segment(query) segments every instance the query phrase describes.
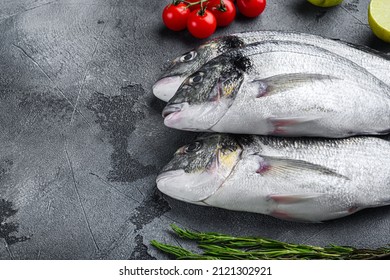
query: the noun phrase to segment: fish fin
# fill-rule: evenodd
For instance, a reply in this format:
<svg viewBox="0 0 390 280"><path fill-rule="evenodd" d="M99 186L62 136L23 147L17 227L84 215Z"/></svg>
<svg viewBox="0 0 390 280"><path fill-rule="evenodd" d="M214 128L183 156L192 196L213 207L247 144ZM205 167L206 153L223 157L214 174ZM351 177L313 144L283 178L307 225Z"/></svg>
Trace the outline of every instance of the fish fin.
<svg viewBox="0 0 390 280"><path fill-rule="evenodd" d="M352 206L348 208L347 211L349 214L350 214L354 213L364 208L356 206Z"/></svg>
<svg viewBox="0 0 390 280"><path fill-rule="evenodd" d="M384 199L382 200L378 200L371 204L371 207L385 206L390 205L390 199Z"/></svg>
<svg viewBox="0 0 390 280"><path fill-rule="evenodd" d="M275 135L282 134L288 134L287 128L295 125L307 123L315 121L320 119L321 118L317 116L314 116L310 117L282 117L272 117L268 119L271 124L273 128L272 134L277 134Z"/></svg>
<svg viewBox="0 0 390 280"><path fill-rule="evenodd" d="M264 79L253 79L253 83L258 83L258 91L256 97L258 98L277 94L285 91L289 89L295 88L310 82L322 80L329 80L340 79L334 76L317 74L305 73L291 73L289 74L285 74L272 76Z"/></svg>
<svg viewBox="0 0 390 280"><path fill-rule="evenodd" d="M387 60L390 60L390 53L387 53L376 50L371 48L367 46L359 45L344 41L339 39L334 38L330 38L333 40L348 46L373 55L383 58Z"/></svg>
<svg viewBox="0 0 390 280"><path fill-rule="evenodd" d="M338 212L332 213L336 216L341 217L353 214L363 209L373 207L377 207L386 206L390 205L390 200L381 200L379 201L374 202L376 203L372 203L369 205L363 205L365 204L357 205L353 205L346 209Z"/></svg>
<svg viewBox="0 0 390 280"><path fill-rule="evenodd" d="M352 206L346 209L335 212L333 212L329 213L329 215L328 220L332 219L336 219L351 215L365 208L366 207Z"/></svg>
<svg viewBox="0 0 390 280"><path fill-rule="evenodd" d="M385 130L380 131L376 134L381 135L386 135L390 134L390 129L387 129Z"/></svg>
<svg viewBox="0 0 390 280"><path fill-rule="evenodd" d="M292 219L292 218L289 213L285 212L286 211L275 210L270 213L270 215L276 218L282 219L284 220L288 220Z"/></svg>
<svg viewBox="0 0 390 280"><path fill-rule="evenodd" d="M256 172L257 173L264 176L277 173L284 173L284 174L293 172L294 173L308 170L323 174L337 177L342 178L349 180L349 178L343 175L336 172L336 171L320 165L312 163L302 160L291 159L279 157L267 156L256 154L259 158L259 167Z"/></svg>
<svg viewBox="0 0 390 280"><path fill-rule="evenodd" d="M390 199L388 200L382 200L381 203L383 205L390 205Z"/></svg>
<svg viewBox="0 0 390 280"><path fill-rule="evenodd" d="M320 197L324 195L323 193L304 193L300 194L273 194L268 196L267 198L279 204L290 204L304 202Z"/></svg>
<svg viewBox="0 0 390 280"><path fill-rule="evenodd" d="M289 213L285 211L279 210L275 210L270 213L270 215L273 217L284 220L288 221L306 223L322 223L319 221L312 221L299 218L294 217L294 216Z"/></svg>

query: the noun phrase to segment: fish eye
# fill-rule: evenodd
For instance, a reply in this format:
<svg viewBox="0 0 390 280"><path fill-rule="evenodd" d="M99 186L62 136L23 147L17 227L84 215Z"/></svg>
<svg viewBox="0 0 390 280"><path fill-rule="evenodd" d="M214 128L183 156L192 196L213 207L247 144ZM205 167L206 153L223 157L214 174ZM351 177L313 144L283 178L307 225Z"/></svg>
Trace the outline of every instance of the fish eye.
<svg viewBox="0 0 390 280"><path fill-rule="evenodd" d="M191 77L190 82L191 84L196 83L194 84L199 83L203 81L203 77L204 73L202 72L198 72L195 76Z"/></svg>
<svg viewBox="0 0 390 280"><path fill-rule="evenodd" d="M197 142L192 143L186 146L184 150L186 154L187 153L192 153L196 152L200 150L202 146L202 143L197 141Z"/></svg>
<svg viewBox="0 0 390 280"><path fill-rule="evenodd" d="M191 51L183 55L180 59L181 62L187 62L193 60L197 55L198 54L194 51Z"/></svg>

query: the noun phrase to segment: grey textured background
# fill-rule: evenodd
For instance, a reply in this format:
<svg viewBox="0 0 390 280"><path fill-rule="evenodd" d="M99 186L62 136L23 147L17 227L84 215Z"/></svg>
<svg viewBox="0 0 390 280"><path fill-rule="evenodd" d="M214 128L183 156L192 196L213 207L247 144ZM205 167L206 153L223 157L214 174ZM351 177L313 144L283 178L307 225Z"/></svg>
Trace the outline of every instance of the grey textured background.
<svg viewBox="0 0 390 280"><path fill-rule="evenodd" d="M176 131L164 127L161 114L164 103L153 97L151 88L166 61L198 45L201 41L192 38L186 31L175 33L164 28L161 21L161 11L169 1L116 0L0 0L0 259L162 259L167 257L148 245L152 238L175 244L185 244L168 233L170 223L199 230L223 232L240 235L259 235L287 241L323 245L331 243L374 248L390 243L390 207L366 210L349 217L320 224L302 224L283 221L261 215L228 211L191 205L162 196L156 189L155 180L158 172L169 160L172 153L181 145L193 138L195 134ZM266 11L257 19L249 20L239 16L230 27L218 30L214 36L249 30L291 30L322 35L372 47L389 53L390 47L374 37L367 23L368 0L346 0L341 6L330 9L317 8L301 0L269 0Z"/></svg>

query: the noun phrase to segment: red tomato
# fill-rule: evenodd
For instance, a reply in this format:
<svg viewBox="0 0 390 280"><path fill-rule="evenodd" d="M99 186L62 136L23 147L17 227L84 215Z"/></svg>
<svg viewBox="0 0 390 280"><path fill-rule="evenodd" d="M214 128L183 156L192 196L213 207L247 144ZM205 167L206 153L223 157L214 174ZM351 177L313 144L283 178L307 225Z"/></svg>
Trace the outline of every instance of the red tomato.
<svg viewBox="0 0 390 280"><path fill-rule="evenodd" d="M266 6L266 0L237 0L237 6L240 13L247 17L256 17L261 14L264 10Z"/></svg>
<svg viewBox="0 0 390 280"><path fill-rule="evenodd" d="M221 0L209 0L208 2L204 2L207 4L207 8L209 8L213 6L215 6L221 3Z"/></svg>
<svg viewBox="0 0 390 280"><path fill-rule="evenodd" d="M165 25L170 29L174 31L180 31L185 29L187 25L187 21L190 13L190 11L185 3L180 3L176 5L172 4L167 5L164 9L162 14L162 18Z"/></svg>
<svg viewBox="0 0 390 280"><path fill-rule="evenodd" d="M191 6L188 8L192 11L200 9L200 4L195 4L197 5ZM201 0L186 0L186 2L193 3L198 2ZM207 2L203 3L205 5L206 3Z"/></svg>
<svg viewBox="0 0 390 280"><path fill-rule="evenodd" d="M203 2L203 6L209 8L213 5L215 4L215 5L220 3L220 0L206 0ZM191 11L198 10L202 7L201 6L200 4L197 4L193 6L190 6L190 9ZM186 0L186 2L194 3L199 2L201 1L199 0Z"/></svg>
<svg viewBox="0 0 390 280"><path fill-rule="evenodd" d="M201 10L199 10L191 12L188 18L187 27L190 33L195 37L201 39L206 38L213 34L215 32L217 25L216 19L215 17L210 11L206 10L202 14Z"/></svg>
<svg viewBox="0 0 390 280"><path fill-rule="evenodd" d="M215 1L211 0L209 5L208 8L214 15L215 16L217 21L217 25L222 27L225 26L229 25L234 19L236 15L236 9L232 1L230 0L224 0L222 6L220 0Z"/></svg>

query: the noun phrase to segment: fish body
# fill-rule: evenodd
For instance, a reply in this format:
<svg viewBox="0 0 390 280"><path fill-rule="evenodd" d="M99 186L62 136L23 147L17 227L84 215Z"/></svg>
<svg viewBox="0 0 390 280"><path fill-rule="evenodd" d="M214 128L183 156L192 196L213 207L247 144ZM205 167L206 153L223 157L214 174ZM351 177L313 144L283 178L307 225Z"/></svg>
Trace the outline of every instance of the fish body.
<svg viewBox="0 0 390 280"><path fill-rule="evenodd" d="M209 61L182 83L163 111L164 123L170 127L184 130L286 136L310 136L338 138L366 134L387 134L390 130L390 86L360 65L341 55L308 43L290 41L266 40L221 55ZM390 73L390 63L382 67L389 66L386 73Z"/></svg>
<svg viewBox="0 0 390 280"><path fill-rule="evenodd" d="M157 187L164 193L174 198L199 205L218 207L233 210L259 213L293 221L318 222L343 217L365 208L390 205L390 141L376 137L354 137L343 139L281 138L277 137L212 134L198 138L194 143L179 149L157 178Z"/></svg>
<svg viewBox="0 0 390 280"><path fill-rule="evenodd" d="M319 47L339 55L364 68L373 75L390 86L390 76L388 72L390 68L390 64L389 57L379 52L363 46L359 46L339 40L330 39L315 35L301 33L280 31L257 31L255 32L245 32L217 38L205 43L194 49L176 58L170 62L165 71L153 87L153 92L155 96L167 102L173 97L179 87L186 78L194 73L204 64L216 57L229 51L235 50L249 45L254 43L268 41L286 41L300 43L304 43Z"/></svg>

